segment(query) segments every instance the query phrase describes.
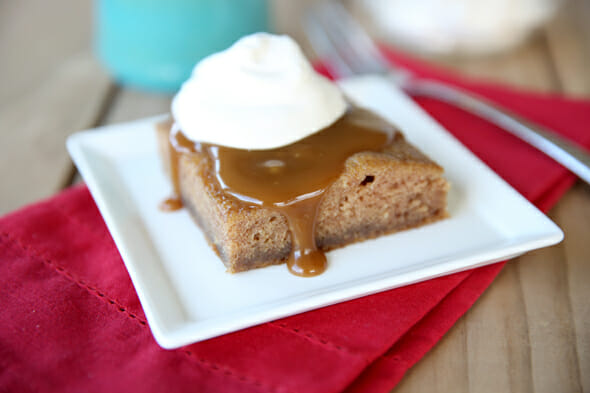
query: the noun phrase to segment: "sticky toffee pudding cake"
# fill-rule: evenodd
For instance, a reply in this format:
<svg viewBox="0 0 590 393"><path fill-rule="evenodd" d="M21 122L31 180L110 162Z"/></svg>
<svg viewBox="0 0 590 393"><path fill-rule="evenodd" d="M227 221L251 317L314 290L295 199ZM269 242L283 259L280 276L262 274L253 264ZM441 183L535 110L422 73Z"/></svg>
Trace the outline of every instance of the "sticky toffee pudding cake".
<svg viewBox="0 0 590 393"><path fill-rule="evenodd" d="M159 124L157 130L161 155L179 200L165 205L186 206L229 271L233 273L287 262L292 273L304 276L320 274L326 267L323 252L355 242L426 224L447 217L446 198L449 183L443 178L443 169L406 141L402 134L386 122L367 111L355 108L327 129L286 147L270 150L250 151L192 142L182 135L182 130L174 130L172 121Z"/></svg>
<svg viewBox="0 0 590 393"><path fill-rule="evenodd" d="M174 196L161 204L163 210L187 208L229 271L233 273L285 262L292 273L301 276L316 276L327 268L325 251L355 242L422 225L445 217L448 184L443 177L443 169L406 141L402 133L377 115L348 103L336 85L314 71L296 43L288 37L259 33L241 39L228 49L201 60L172 102L170 121L157 125L157 135L162 159L173 186Z"/></svg>

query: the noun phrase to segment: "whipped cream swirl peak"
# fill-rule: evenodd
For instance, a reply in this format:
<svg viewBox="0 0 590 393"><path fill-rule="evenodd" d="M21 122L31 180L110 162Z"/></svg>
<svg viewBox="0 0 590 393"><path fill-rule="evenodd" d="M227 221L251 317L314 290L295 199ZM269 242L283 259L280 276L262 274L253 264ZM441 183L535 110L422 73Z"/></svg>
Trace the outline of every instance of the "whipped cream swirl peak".
<svg viewBox="0 0 590 393"><path fill-rule="evenodd" d="M264 150L289 145L329 126L345 113L347 105L342 93L337 86L314 70L295 41L287 36L279 36L266 33L258 33L241 38L229 48L204 59L196 65L190 78L184 83L172 102L172 114L178 126L187 138L195 141L248 150Z"/></svg>

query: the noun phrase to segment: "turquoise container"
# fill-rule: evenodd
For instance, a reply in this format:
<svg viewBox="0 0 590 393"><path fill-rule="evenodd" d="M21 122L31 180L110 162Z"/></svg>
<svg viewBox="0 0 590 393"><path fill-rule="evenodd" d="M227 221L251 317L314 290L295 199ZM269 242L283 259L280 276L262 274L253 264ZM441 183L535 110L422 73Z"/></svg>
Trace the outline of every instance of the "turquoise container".
<svg viewBox="0 0 590 393"><path fill-rule="evenodd" d="M95 0L95 50L99 58L119 83L152 91L175 92L188 77L193 67L201 59L210 54L227 48L239 38L245 35L257 32L270 30L267 0Z"/></svg>

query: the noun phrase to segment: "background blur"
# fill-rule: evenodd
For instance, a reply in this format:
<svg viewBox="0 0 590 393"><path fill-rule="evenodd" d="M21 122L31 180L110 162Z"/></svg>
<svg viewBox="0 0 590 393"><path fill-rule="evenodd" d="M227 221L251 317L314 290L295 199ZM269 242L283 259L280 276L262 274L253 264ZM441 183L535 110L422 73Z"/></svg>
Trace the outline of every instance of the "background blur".
<svg viewBox="0 0 590 393"><path fill-rule="evenodd" d="M68 185L74 177L75 171L65 151L64 143L66 136L77 130L167 112L170 95L147 93L118 85L96 58L93 49L93 2L73 0L2 0L0 6L0 146L6 147L0 153L0 178L3 190L0 196L0 214L51 194ZM429 51L415 41L409 45L400 34L383 27L391 19L375 16L375 10L393 11L404 5L396 0L348 0L348 4L373 33L383 40L415 50L430 60L464 74L527 89L560 92L573 96L589 96L590 87L590 0L570 0L563 3L555 16L538 28L526 41L508 49L481 56L445 51ZM301 17L307 7L319 0L269 0L268 22L277 32L290 34L300 42L308 56L314 57L300 26ZM449 4L450 8L465 4L465 0L422 0L424 4ZM447 22L454 15L450 11L444 16L448 20L438 30L461 25ZM436 30L431 29L424 34L427 44ZM475 11L480 19L487 13L476 7ZM142 3L135 0L119 0L120 3ZM467 3L479 4L488 0L471 0ZM145 0L146 3L174 3ZM537 3L545 0L521 0ZM440 43L431 47L444 48ZM408 15L417 12L409 8ZM433 17L430 12L425 18Z"/></svg>
<svg viewBox="0 0 590 393"><path fill-rule="evenodd" d="M97 15L92 14L95 6L112 0L83 1L71 0L2 0L0 6L0 146L11 146L2 150L0 156L0 179L4 187L0 199L0 214L56 192L72 181L75 171L65 151L65 138L74 131L104 124L138 118L168 111L169 95L147 93L118 85L96 58L93 48L93 25ZM409 45L400 34L383 27L391 17L375 17L375 10L393 11L404 5L395 0L347 0L347 4L372 32L384 41L416 50L430 60L464 74L527 89L560 92L573 96L588 96L590 92L590 0L570 0L563 3L555 16L535 30L525 42L505 50L482 56L471 56L449 50L445 53L423 50L424 46L413 42ZM320 0L269 0L268 22L276 32L291 34L299 42L308 56L315 58L299 24L305 9ZM449 4L450 8L463 4L464 13L473 9L465 6L465 0L422 0L422 4ZM138 4L138 0L113 0L121 3ZM432 37L433 29L425 33L426 42ZM478 4L489 0L470 0L466 3ZM456 26L447 21L440 29ZM536 4L546 0L520 0ZM146 0L145 3L175 3ZM474 11L482 18L481 6ZM450 19L453 14L449 11L444 18ZM430 47L444 48L442 43ZM417 11L410 9L408 15Z"/></svg>

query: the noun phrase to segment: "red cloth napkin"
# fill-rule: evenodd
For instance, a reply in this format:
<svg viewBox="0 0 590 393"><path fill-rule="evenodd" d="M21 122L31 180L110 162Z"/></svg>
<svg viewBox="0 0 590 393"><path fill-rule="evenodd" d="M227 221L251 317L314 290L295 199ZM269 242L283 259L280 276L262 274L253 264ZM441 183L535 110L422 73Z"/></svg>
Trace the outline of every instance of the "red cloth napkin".
<svg viewBox="0 0 590 393"><path fill-rule="evenodd" d="M501 270L501 263L385 292L276 321L171 351L161 349L152 338L142 310L121 259L87 189L77 186L53 198L5 216L0 221L0 391L37 392L126 392L131 391L154 392L166 391L181 392L387 392L399 381L407 370L428 351L475 301ZM462 111L431 100L419 99L419 103L457 137L524 195L546 211L576 179L567 171L530 147L490 125ZM590 148L590 135L585 129L590 121L590 102L568 100L561 97L524 93L464 80L388 51L391 59L414 69L420 74L439 78L473 90L563 134Z"/></svg>

